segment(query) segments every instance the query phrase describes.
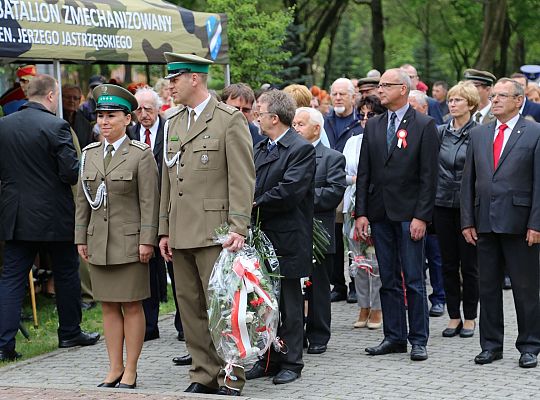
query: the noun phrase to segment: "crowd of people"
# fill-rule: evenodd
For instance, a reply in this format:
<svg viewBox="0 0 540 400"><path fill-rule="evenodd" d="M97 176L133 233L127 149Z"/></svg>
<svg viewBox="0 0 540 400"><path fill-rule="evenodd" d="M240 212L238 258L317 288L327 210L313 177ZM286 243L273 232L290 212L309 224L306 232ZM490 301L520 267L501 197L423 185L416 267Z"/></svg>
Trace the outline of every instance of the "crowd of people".
<svg viewBox="0 0 540 400"><path fill-rule="evenodd" d="M109 366L100 387L136 388L137 364L144 341L159 339L158 317L160 301L166 297L167 275L172 285L176 307L175 324L179 340L185 340L189 353L172 359L175 365L191 365L188 392L239 396L247 380L273 375L273 384L287 384L301 377L304 353L326 353L331 337L331 302L345 301L359 305L353 328L382 329L382 342L364 349L371 356L410 352L411 361L428 360L429 318L442 316L447 307L449 321L441 336L470 338L475 335L479 307L480 352L475 358L476 364L487 364L503 358L502 289L512 287L518 322L519 367L536 367L540 344L539 249L540 233L540 145L540 100L538 86L519 73L498 79L489 71L465 69L462 80L450 88L444 80L433 83L431 98L415 67L409 64L380 73L374 69L360 79L338 78L327 91L296 84L279 89L266 86L255 91L244 83L232 83L219 94L207 88L210 61L194 55L165 53L168 74L153 87L135 83L126 89L99 76L91 77L85 102L79 85L62 85L63 119L55 116L60 90L55 79L27 65L19 70L18 108L4 100L4 117L0 119L0 240L5 242L0 289L0 362L20 358L14 346L28 274L40 250L50 254L59 316L59 347L94 345L100 334L80 331L81 309L101 302ZM234 253L244 246L249 227L256 221L273 244L280 263L279 336L287 351L271 348L247 371L234 364L231 379L215 349L208 327L208 281L222 247ZM313 261L313 218L321 221L330 238L322 260ZM214 241L216 229L226 222L230 230L223 246ZM426 282L428 275L432 293L428 296Z"/></svg>

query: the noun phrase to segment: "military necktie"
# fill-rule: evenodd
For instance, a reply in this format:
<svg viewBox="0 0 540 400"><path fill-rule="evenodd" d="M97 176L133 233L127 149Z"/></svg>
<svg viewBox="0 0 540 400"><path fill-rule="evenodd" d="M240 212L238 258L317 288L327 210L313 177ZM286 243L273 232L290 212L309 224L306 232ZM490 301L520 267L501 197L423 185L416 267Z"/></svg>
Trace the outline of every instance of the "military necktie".
<svg viewBox="0 0 540 400"><path fill-rule="evenodd" d="M395 124L397 116L396 113L392 112L390 116L390 123L387 130L387 149L389 153L390 151L391 145L395 134L396 128Z"/></svg>
<svg viewBox="0 0 540 400"><path fill-rule="evenodd" d="M188 131L192 128L195 123L195 112L193 108L190 112L189 122L188 127Z"/></svg>
<svg viewBox="0 0 540 400"><path fill-rule="evenodd" d="M104 158L104 166L106 171L108 167L112 158L112 154L114 150L114 146L110 144L106 146L106 154Z"/></svg>

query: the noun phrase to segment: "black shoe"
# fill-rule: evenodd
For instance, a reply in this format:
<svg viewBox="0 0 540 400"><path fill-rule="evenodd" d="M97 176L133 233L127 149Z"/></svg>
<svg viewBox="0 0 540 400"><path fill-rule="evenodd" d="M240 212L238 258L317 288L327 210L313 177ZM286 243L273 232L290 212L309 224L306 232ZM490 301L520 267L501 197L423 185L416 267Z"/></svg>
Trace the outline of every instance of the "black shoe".
<svg viewBox="0 0 540 400"><path fill-rule="evenodd" d="M13 361L22 357L22 354L17 352L18 351L12 350L0 350L0 362L4 362Z"/></svg>
<svg viewBox="0 0 540 400"><path fill-rule="evenodd" d="M474 358L474 362L477 364L482 364L480 365L492 363L494 361L499 360L503 358L503 354L502 351L498 351L484 350Z"/></svg>
<svg viewBox="0 0 540 400"><path fill-rule="evenodd" d="M83 311L87 311L95 307L96 307L96 302L92 301L90 302L82 302L81 305L81 310Z"/></svg>
<svg viewBox="0 0 540 400"><path fill-rule="evenodd" d="M185 340L184 332L183 331L179 331L177 337L178 341L180 341L184 342Z"/></svg>
<svg viewBox="0 0 540 400"><path fill-rule="evenodd" d="M335 302L344 301L347 299L347 294L333 291L331 291L331 302Z"/></svg>
<svg viewBox="0 0 540 400"><path fill-rule="evenodd" d="M155 331L145 333L144 342L150 341L152 340L159 339L160 337L159 330L153 330Z"/></svg>
<svg viewBox="0 0 540 400"><path fill-rule="evenodd" d="M218 395L238 396L242 395L241 394L240 390L237 390L229 388L225 386L221 386L215 394Z"/></svg>
<svg viewBox="0 0 540 400"><path fill-rule="evenodd" d="M505 275L503 283L503 289L506 290L510 290L512 288L511 283L510 277L506 275Z"/></svg>
<svg viewBox="0 0 540 400"><path fill-rule="evenodd" d="M426 360L428 359L428 355L427 351L426 346L422 345L412 345L412 347L410 355L410 359L413 361L421 361Z"/></svg>
<svg viewBox="0 0 540 400"><path fill-rule="evenodd" d="M68 348L78 346L86 346L93 345L100 339L100 334L96 332L88 333L90 332L81 331L76 337L69 339L59 339L59 348Z"/></svg>
<svg viewBox="0 0 540 400"><path fill-rule="evenodd" d="M313 344L309 344L307 352L309 354L321 354L327 351L327 345L321 345Z"/></svg>
<svg viewBox="0 0 540 400"><path fill-rule="evenodd" d="M172 358L172 362L176 365L183 366L191 365L192 363L192 356L189 354L186 355Z"/></svg>
<svg viewBox="0 0 540 400"><path fill-rule="evenodd" d="M444 315L444 304L442 303L438 304L433 304L429 311L429 316L434 317L439 317L443 315Z"/></svg>
<svg viewBox="0 0 540 400"><path fill-rule="evenodd" d="M276 375L273 379L273 383L276 384L285 384L290 383L294 381L300 377L300 373L297 373L291 370L285 369L281 369Z"/></svg>
<svg viewBox="0 0 540 400"><path fill-rule="evenodd" d="M120 383L118 384L118 388L125 389L135 389L136 387L137 378L137 374L136 373L135 379L133 383L133 384Z"/></svg>
<svg viewBox="0 0 540 400"><path fill-rule="evenodd" d="M460 334L461 331L463 327L463 323L461 320L457 326L458 327L452 328L447 328L443 330L442 335L444 337L453 337L459 334Z"/></svg>
<svg viewBox="0 0 540 400"><path fill-rule="evenodd" d="M192 393L212 394L216 394L217 390L202 384L195 382L189 385L189 387L183 392Z"/></svg>
<svg viewBox="0 0 540 400"><path fill-rule="evenodd" d="M348 295L347 296L346 302L349 303L357 303L357 295L356 291L349 291Z"/></svg>
<svg viewBox="0 0 540 400"><path fill-rule="evenodd" d="M260 362L256 362L250 370L245 373L246 380L250 380L259 378L267 376L273 376L277 373L276 369L269 366L267 370Z"/></svg>
<svg viewBox="0 0 540 400"><path fill-rule="evenodd" d="M473 329L467 329L463 328L460 333L460 337L465 338L469 338L474 336L476 324L475 322Z"/></svg>
<svg viewBox="0 0 540 400"><path fill-rule="evenodd" d="M382 355L396 353L407 353L407 343L393 343L385 339L378 346L370 347L366 348L365 350L368 354L373 355Z"/></svg>
<svg viewBox="0 0 540 400"><path fill-rule="evenodd" d="M537 366L537 355L533 353L522 353L519 360L519 366L523 368L533 368Z"/></svg>
<svg viewBox="0 0 540 400"><path fill-rule="evenodd" d="M120 376L111 382L102 382L101 384L97 385L97 387L112 388L116 387L120 382L123 376L123 372Z"/></svg>

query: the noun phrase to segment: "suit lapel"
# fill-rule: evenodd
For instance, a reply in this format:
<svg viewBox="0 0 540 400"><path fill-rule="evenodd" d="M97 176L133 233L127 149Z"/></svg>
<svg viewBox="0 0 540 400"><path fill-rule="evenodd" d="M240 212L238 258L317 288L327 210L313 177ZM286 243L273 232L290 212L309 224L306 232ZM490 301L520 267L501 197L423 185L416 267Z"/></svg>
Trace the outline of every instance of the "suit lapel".
<svg viewBox="0 0 540 400"><path fill-rule="evenodd" d="M396 130L396 133L393 138L391 143L390 150L386 152L387 156L385 160L385 164L386 164L396 148L398 139L397 136L397 132L401 129L405 129L407 132L407 128L410 122L414 116L414 110L410 105ZM384 144L386 147L386 133L387 129L385 131ZM389 121L387 116L386 121ZM388 112L387 115L388 116Z"/></svg>
<svg viewBox="0 0 540 400"><path fill-rule="evenodd" d="M162 156L163 150L163 129L164 121L159 116L159 123L155 141L154 146L153 152L154 156L158 158Z"/></svg>
<svg viewBox="0 0 540 400"><path fill-rule="evenodd" d="M523 123L523 117L520 117L514 128L511 133L509 138L503 150L501 155L497 167L497 171L499 168L506 158L508 154L512 149L523 133L525 126Z"/></svg>
<svg viewBox="0 0 540 400"><path fill-rule="evenodd" d="M484 147L486 151L488 162L493 172L494 161L493 154L493 145L494 137L493 137L495 130L496 124L496 120L485 125L487 130L487 134L484 137L485 143Z"/></svg>
<svg viewBox="0 0 540 400"><path fill-rule="evenodd" d="M195 122L193 126L191 126L187 133L187 136L183 144L188 143L196 137L207 128L207 122L211 120L215 109L217 105L217 101L212 97L211 97L207 105L199 116ZM187 110L184 114L184 118L187 118L188 113ZM187 126L187 120L186 122L184 126Z"/></svg>
<svg viewBox="0 0 540 400"><path fill-rule="evenodd" d="M111 160L105 175L108 175L121 164L126 161L126 156L129 152L129 147L131 140L127 137L122 143L120 147L114 154Z"/></svg>

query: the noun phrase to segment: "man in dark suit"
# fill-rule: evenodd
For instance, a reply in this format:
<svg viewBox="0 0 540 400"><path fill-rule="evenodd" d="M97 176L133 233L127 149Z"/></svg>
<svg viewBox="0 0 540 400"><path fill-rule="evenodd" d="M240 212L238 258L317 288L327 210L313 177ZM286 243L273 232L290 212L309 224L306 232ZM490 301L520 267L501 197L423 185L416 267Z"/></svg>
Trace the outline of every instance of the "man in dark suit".
<svg viewBox="0 0 540 400"><path fill-rule="evenodd" d="M537 122L540 122L540 104L532 102L525 97L522 105L519 112L523 117L527 118L532 119ZM513 73L510 78L514 80L519 83L522 87L525 92L528 84L528 79L525 74L519 73Z"/></svg>
<svg viewBox="0 0 540 400"><path fill-rule="evenodd" d="M525 92L518 82L504 77L495 84L492 94L492 111L498 120L489 124L477 127L471 131L461 190L461 223L465 240L477 247L478 262L480 275L480 341L482 352L474 358L477 364L486 364L502 358L504 331L501 283L505 268L511 279L518 324L518 335L516 346L521 354L518 365L525 368L536 367L540 344L539 254L540 232L540 134L540 125L519 115Z"/></svg>
<svg viewBox="0 0 540 400"><path fill-rule="evenodd" d="M334 228L336 212L336 208L341 201L346 187L345 158L342 154L323 145L320 139L320 133L324 123L324 119L321 113L313 108L302 107L297 109L293 124L293 128L315 147L316 161L314 207L314 217L322 222L330 237L330 244L324 252L325 256L321 262L315 265L310 278L312 284L309 288L307 295L308 301L308 312L306 324L306 336L309 342L307 353L312 354L320 354L325 352L330 338L331 310L329 273L332 269L333 257L335 250L335 241Z"/></svg>
<svg viewBox="0 0 540 400"><path fill-rule="evenodd" d="M429 322L425 284L423 274L425 260L424 245L427 224L431 221L436 191L439 144L434 120L414 110L408 103L408 94L411 88L410 78L402 69L392 69L385 72L381 78L379 88L381 103L387 108L388 112L369 119L365 127L358 171L355 213L357 234L366 239L370 222L379 266L382 285L380 293L384 324L384 340L378 346L365 348L370 355L407 352L407 338L412 346L410 358L415 361L425 360L428 356L426 347L429 334ZM407 322L402 282L402 274L406 286L408 322L409 330L407 334Z"/></svg>
<svg viewBox="0 0 540 400"><path fill-rule="evenodd" d="M96 344L100 334L81 331L81 293L78 269L78 257L74 241L74 202L70 185L77 184L79 165L68 123L54 115L58 103L59 89L55 79L47 75L38 75L31 80L28 89L28 102L17 112L0 119L0 180L2 184L0 200L0 240L5 240L4 268L0 281L0 361L13 360L21 356L15 350L15 336L18 330L22 304L29 272L37 252L42 248L46 248L52 258L59 323L58 334L60 347Z"/></svg>
<svg viewBox="0 0 540 400"><path fill-rule="evenodd" d="M265 138L259 133L259 129L253 122L253 115L254 111L253 109L255 102L255 96L253 91L247 84L242 83L232 84L223 89L222 96L223 102L240 110L248 121L248 125L254 146L259 142Z"/></svg>
<svg viewBox="0 0 540 400"><path fill-rule="evenodd" d="M300 278L309 276L312 270L312 232L314 201L313 181L315 170L315 148L291 128L295 112L295 103L291 96L281 91L272 90L260 96L258 119L263 132L268 138L255 146L255 155L256 181L253 210L253 216L259 215L260 226L272 243L279 259L281 279L280 309L281 321L277 335L285 342L288 352L267 354L268 359L260 359L246 375L246 379L253 379L268 375L274 375L273 384L284 384L296 380L300 375L304 365L302 360L303 346L303 298L300 283Z"/></svg>
<svg viewBox="0 0 540 400"><path fill-rule="evenodd" d="M163 154L163 129L165 122L159 115L160 106L160 99L157 93L151 88L142 88L137 91L135 95L139 105L135 112L138 122L128 129L128 135L131 139L138 140L145 143L150 146L153 152L160 175L160 186L161 181ZM154 255L149 261L150 275L151 298L143 300L143 307L145 315L146 323L145 341L151 340L159 338L158 318L159 316L159 306L160 300L166 298L167 294L167 282L166 275L168 270L171 280L173 293L175 293L174 273L173 272L172 263L166 263L160 253L159 248L154 248ZM173 296L176 306L175 323L175 327L178 333L178 339L183 340L184 336L177 303L176 296Z"/></svg>

